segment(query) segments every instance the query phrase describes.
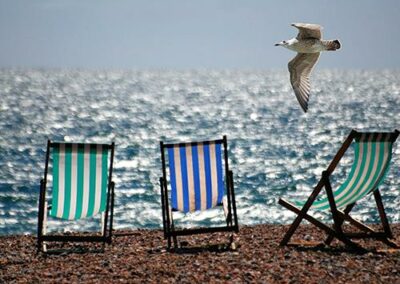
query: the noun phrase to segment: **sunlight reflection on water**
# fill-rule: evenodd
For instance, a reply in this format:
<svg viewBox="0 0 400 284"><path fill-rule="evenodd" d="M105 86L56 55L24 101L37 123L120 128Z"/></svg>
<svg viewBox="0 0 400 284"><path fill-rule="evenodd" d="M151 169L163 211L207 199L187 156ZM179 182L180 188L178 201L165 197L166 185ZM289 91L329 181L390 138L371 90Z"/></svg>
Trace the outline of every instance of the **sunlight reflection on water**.
<svg viewBox="0 0 400 284"><path fill-rule="evenodd" d="M230 162L236 184L239 224L276 223L288 223L294 216L276 203L279 197L302 198L307 196L351 129L392 131L400 126L400 71L321 71L313 77L313 94L310 100L310 112L303 115L290 87L286 71L191 71L184 72L164 71L49 71L37 70L23 71L2 69L0 80L0 234L32 233L36 231L37 206L39 181L43 174L46 139L62 141L116 142L116 150L114 178L116 185L115 228L161 228L161 215L158 179L161 172L159 146L159 140L180 141L219 138L225 133L228 137ZM396 144L391 169L382 189L391 222L400 222L400 194L400 147ZM217 209L204 214L192 214L181 221L187 224L209 224L223 221ZM370 222L379 220L370 197L363 202L355 216ZM335 173L334 181L339 182L344 179L352 159L350 152ZM77 222L62 229L81 228L89 230L98 226L94 223Z"/></svg>

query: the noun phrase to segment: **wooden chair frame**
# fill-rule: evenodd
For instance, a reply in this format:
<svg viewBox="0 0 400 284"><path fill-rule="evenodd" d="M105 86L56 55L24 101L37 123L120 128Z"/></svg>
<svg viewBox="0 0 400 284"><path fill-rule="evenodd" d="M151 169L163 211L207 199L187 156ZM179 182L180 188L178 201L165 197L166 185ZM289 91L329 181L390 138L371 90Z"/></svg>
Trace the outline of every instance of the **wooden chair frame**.
<svg viewBox="0 0 400 284"><path fill-rule="evenodd" d="M312 224L326 232L328 236L325 241L325 244L330 245L333 239L336 238L341 241L346 245L353 249L361 251L366 251L361 247L351 239L373 238L383 242L392 247L398 248L397 244L390 240L393 236L383 205L381 195L377 187L373 192L374 198L377 206L383 231L376 231L364 224L356 220L349 215L356 203L348 204L343 211L339 210L336 206L330 181L330 177L336 167L354 139L360 137L363 133L352 130L326 170L322 172L322 177L301 209L298 208L293 204L283 199L279 199L279 204L297 214L297 216L288 230L280 243L281 246L287 245L291 238L303 219L307 220ZM332 216L334 222L332 228L313 217L307 213L323 188L325 189L329 203ZM363 232L351 233L344 232L342 226L345 221ZM391 135L391 141L394 142L400 133L397 129Z"/></svg>
<svg viewBox="0 0 400 284"><path fill-rule="evenodd" d="M99 144L77 143L79 145L100 145L111 151L110 152L110 161L107 192L106 209L104 213L103 227L101 236L97 235L87 235L83 236L75 235L48 235L43 233L47 211L52 206L46 207L46 192L48 169L51 148L58 145L63 144L67 145L73 143L55 142L51 142L49 139L47 143L46 159L44 177L40 182L39 210L38 219L37 246L38 251L42 251L44 241L45 242L101 242L110 244L112 239L113 214L114 208L114 191L115 185L112 179L113 165L115 144Z"/></svg>
<svg viewBox="0 0 400 284"><path fill-rule="evenodd" d="M210 141L194 142L184 143L166 144L161 141L160 143L162 166L162 172L163 176L160 179L161 202L164 238L167 239L168 249L171 249L172 240L176 249L178 246L177 236L180 236L198 234L218 232L238 232L239 229L237 217L235 197L233 177L232 171L229 168L228 162L227 139L224 135L223 139ZM225 174L226 182L227 208L228 212L226 216L226 226L202 228L182 229L176 229L174 225L173 212L170 206L167 182L167 178L165 154L165 149L175 147L191 145L192 146L200 144L209 144L210 142L221 143L224 148Z"/></svg>

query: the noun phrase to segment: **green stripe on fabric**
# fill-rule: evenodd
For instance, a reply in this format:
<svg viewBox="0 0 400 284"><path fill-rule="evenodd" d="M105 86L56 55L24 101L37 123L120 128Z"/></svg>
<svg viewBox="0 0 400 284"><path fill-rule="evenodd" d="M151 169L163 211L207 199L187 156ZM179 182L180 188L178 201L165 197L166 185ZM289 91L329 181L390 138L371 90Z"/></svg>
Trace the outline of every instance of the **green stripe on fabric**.
<svg viewBox="0 0 400 284"><path fill-rule="evenodd" d="M87 216L89 217L93 215L94 208L96 195L96 160L97 146L95 145L91 145L90 150L90 163L89 184L89 200Z"/></svg>
<svg viewBox="0 0 400 284"><path fill-rule="evenodd" d="M337 203L337 196L341 194L347 188L349 184L356 172L357 166L358 168L359 154L360 150L359 147L359 143L355 143L354 146L354 158L352 167L349 175L343 184L338 190L333 193L334 195L335 200ZM330 209L329 201L327 197L326 197L322 199L313 203L313 207L317 207L316 209L322 210L326 210ZM342 197L343 199L349 193L345 193Z"/></svg>
<svg viewBox="0 0 400 284"><path fill-rule="evenodd" d="M368 151L365 149L366 145L363 145L367 143L364 143L362 144L363 148L362 155L362 159L358 172L356 173L357 175L353 184L347 191L346 194L345 194L336 200L335 199L336 203L342 203L342 201L348 200L352 195L359 190L359 186L361 179L363 173L366 166L367 154Z"/></svg>
<svg viewBox="0 0 400 284"><path fill-rule="evenodd" d="M369 156L368 154L368 150L366 151L367 155L365 168L366 167L368 167L367 170L365 177L358 186L357 190L355 192L349 199L345 200L344 201L342 206L353 203L365 196L368 192L368 188L371 184L366 184L372 172L374 166L374 162L376 158L375 152L376 150L376 143L370 143L365 142L365 146L366 148L369 143L371 145L371 150Z"/></svg>
<svg viewBox="0 0 400 284"><path fill-rule="evenodd" d="M102 173L101 192L101 197L100 208L100 212L104 212L106 209L107 194L108 176L108 148L107 150L104 146L102 149Z"/></svg>
<svg viewBox="0 0 400 284"><path fill-rule="evenodd" d="M392 143L388 142L381 142L381 151L380 156L382 156L382 160L380 160L381 169L382 168L384 168L382 173L382 170L379 171L380 175L380 176L377 177L377 180L371 190L374 190L378 188L383 182L387 174L390 167L390 163L392 156ZM387 159L383 161L383 158L385 153L386 145L385 143L390 143L387 145L388 151L388 155Z"/></svg>
<svg viewBox="0 0 400 284"><path fill-rule="evenodd" d="M76 210L75 219L79 219L83 217L82 214L83 201L84 181L84 145L80 145L78 146L77 159L77 203Z"/></svg>
<svg viewBox="0 0 400 284"><path fill-rule="evenodd" d="M58 203L59 187L59 146L54 146L52 155L53 157L53 183L52 202L51 216L56 216L57 214Z"/></svg>
<svg viewBox="0 0 400 284"><path fill-rule="evenodd" d="M335 199L336 199L336 195L337 196L347 188L350 182L355 174L358 165L359 149L359 145L357 142L354 146L354 159L352 167L348 177L346 180L334 194Z"/></svg>
<svg viewBox="0 0 400 284"><path fill-rule="evenodd" d="M378 187L383 181L388 171L392 154L392 143L385 144L389 142L368 142L364 140L360 142L355 143L354 150L354 161L349 175L347 179L334 194L335 200L338 207L341 208L349 204L356 202ZM328 198L324 198L314 202L312 208L320 210L325 210L330 209ZM363 150L361 162L358 172L356 172L359 163L360 147L360 143L362 143ZM296 205L300 206L304 205L305 201L293 201ZM371 143L371 154L368 155L367 145ZM363 181L361 178L367 166L367 172ZM371 174L373 174L373 178L366 184ZM336 197L345 191L347 192L339 198ZM348 188L353 178L355 178L352 186ZM374 164L377 159L378 161L374 172ZM387 158L385 159L385 154L387 154Z"/></svg>
<svg viewBox="0 0 400 284"><path fill-rule="evenodd" d="M72 157L72 146L70 145L65 145L65 174L64 185L65 187L64 192L64 196L63 213L62 218L67 219L69 218L70 209L71 201L71 177Z"/></svg>

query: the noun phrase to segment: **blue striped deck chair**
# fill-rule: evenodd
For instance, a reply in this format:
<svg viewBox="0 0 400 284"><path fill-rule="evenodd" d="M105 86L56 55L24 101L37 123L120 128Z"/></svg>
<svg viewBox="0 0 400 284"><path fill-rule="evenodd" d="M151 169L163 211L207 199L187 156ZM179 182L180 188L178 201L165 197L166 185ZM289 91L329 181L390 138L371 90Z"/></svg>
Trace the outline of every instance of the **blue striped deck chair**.
<svg viewBox="0 0 400 284"><path fill-rule="evenodd" d="M325 245L330 245L333 239L336 238L350 248L361 251L366 251L352 239L372 238L383 242L392 247L398 247L392 240L393 236L384 208L379 188L382 183L389 168L392 155L392 147L399 134L398 129L393 132L386 133L358 132L353 129L326 170L323 171L321 179L307 200L290 202L284 199L279 199L279 204L294 212L297 216L279 245L287 245L302 220L304 219L326 232L328 236L325 240ZM351 217L350 213L356 203L365 197L370 194L373 195L376 203L382 225L382 231L377 231L366 225ZM346 179L337 189L333 190L331 186L330 178L336 167L345 153L352 144L355 152L352 166ZM330 211L333 221L333 226L331 227L321 222L307 213L309 209L316 211ZM346 222L358 229L358 232L345 232L342 226ZM321 196L323 187L325 189L326 195Z"/></svg>
<svg viewBox="0 0 400 284"><path fill-rule="evenodd" d="M233 232L238 232L238 225L232 171L229 170L228 162L227 141L226 135L223 139L210 141L170 144L166 144L160 141L162 164L162 172L163 176L160 179L162 211L164 234L164 238L168 240L168 248L171 248L171 238L177 248L177 236L196 234L228 231ZM173 213L178 211L184 213L207 210L217 206L222 206L225 214L226 225L217 227L179 229L174 226Z"/></svg>
<svg viewBox="0 0 400 284"><path fill-rule="evenodd" d="M112 178L114 151L114 144L94 144L74 143L52 142L48 140L44 176L40 183L40 189L38 223L38 250L45 251L47 242L94 242L111 243L114 200L114 184ZM101 226L100 232L85 234L75 232L67 234L57 233L47 234L47 221L49 217L59 220L75 220L100 216Z"/></svg>

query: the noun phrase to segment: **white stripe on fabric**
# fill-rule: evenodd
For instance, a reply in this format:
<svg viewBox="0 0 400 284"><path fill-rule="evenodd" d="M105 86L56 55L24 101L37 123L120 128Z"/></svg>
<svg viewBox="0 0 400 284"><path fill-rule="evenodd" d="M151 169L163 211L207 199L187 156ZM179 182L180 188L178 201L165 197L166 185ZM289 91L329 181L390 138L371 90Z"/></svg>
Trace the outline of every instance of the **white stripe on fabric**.
<svg viewBox="0 0 400 284"><path fill-rule="evenodd" d="M336 204L338 208L342 208L349 204L353 203L364 196L369 192L374 189L384 173L387 166L388 160L390 156L390 148L392 144L390 141L390 135L384 135L382 138L382 133L378 135L374 141L372 134L368 140L364 133L361 137L359 144L359 151L357 168L353 174L352 179L344 190L334 198L337 200L342 196L346 195L354 183L359 173L365 144L369 145L368 146L368 151L366 160L367 162L364 168L363 175L358 182L353 190L349 194L347 197ZM380 154L381 147L382 147L380 142L384 142L384 155L382 161L382 167L378 170L378 165ZM375 157L376 158L372 159L372 147L371 142L376 142L375 153ZM315 208L320 208L328 205L329 203L327 199L325 202L312 207ZM366 173L367 173L371 163L373 163L372 170L368 177L366 177ZM360 188L364 178L368 178L368 179L358 193L355 192ZM378 176L375 180L374 178L377 172Z"/></svg>
<svg viewBox="0 0 400 284"><path fill-rule="evenodd" d="M358 193L359 194L354 194L345 200L340 203L345 203L342 207L346 205L354 202L358 200L359 197L363 196L366 192L370 190L371 185L371 181L372 182L376 172L379 159L380 147L381 147L380 143L376 143L375 152L375 159L372 159L372 144L370 141L368 144L368 152L367 157L368 163L366 166L367 170L372 162L373 163L373 167L368 179ZM364 179L360 179L360 186L362 185L361 184ZM379 133L378 140L379 141L381 135ZM371 134L370 140L372 140L373 136Z"/></svg>
<svg viewBox="0 0 400 284"><path fill-rule="evenodd" d="M201 210L203 210L207 209L207 199L206 180L205 168L204 155L204 147L202 143L198 143L198 152L199 172L200 185L201 201Z"/></svg>
<svg viewBox="0 0 400 284"><path fill-rule="evenodd" d="M102 173L102 147L101 145L97 145L96 154L96 176L95 189L95 193L94 208L93 215L97 214L100 210L101 197L101 193Z"/></svg>
<svg viewBox="0 0 400 284"><path fill-rule="evenodd" d="M57 217L62 218L63 216L63 209L65 200L65 146L64 144L60 144L59 149L59 185L58 198Z"/></svg>
<svg viewBox="0 0 400 284"><path fill-rule="evenodd" d="M359 152L358 156L357 167L354 172L354 173L347 187L339 194L335 197L335 201L336 200L349 193L347 192L352 188L356 181L358 175L361 169L360 169L362 162L363 152L364 150L363 143L359 143ZM316 208L320 207L321 206L316 206ZM356 187L358 185L355 185L355 189Z"/></svg>
<svg viewBox="0 0 400 284"><path fill-rule="evenodd" d="M343 203L347 203L348 201L352 199L356 196L361 192L361 188L362 183L366 178L371 161L370 156L371 158L371 151L372 145L370 142L360 143L363 147L363 151L366 151L366 157L365 162L361 176L356 185L356 186L348 196L347 195L344 201L343 199ZM370 141L373 137L371 134L370 139ZM364 155L364 153L361 154Z"/></svg>
<svg viewBox="0 0 400 284"><path fill-rule="evenodd" d="M361 148L362 143L359 143L359 152L358 157L354 157L359 159L357 160L357 166L351 179L347 186L341 193L336 196L335 197L335 201L340 199L341 197L346 195L355 182L359 172L362 161L362 146ZM327 206L329 203L328 199L324 202L311 207L318 209L319 208L321 208ZM353 161L354 164L356 161Z"/></svg>
<svg viewBox="0 0 400 284"><path fill-rule="evenodd" d="M218 177L217 173L216 156L216 147L215 143L210 143L209 147L210 151L210 167L211 175L212 195L212 207L216 206L218 201Z"/></svg>
<svg viewBox="0 0 400 284"><path fill-rule="evenodd" d="M369 186L368 190L376 189L373 187L376 187L382 177L385 172L385 170L387 167L391 153L391 147L392 143L388 142L384 142L382 146L380 142L378 145L380 146L378 147L384 147L383 152L384 152L383 155L381 167L379 170L377 177L373 182L373 184L371 180L370 188ZM379 158L379 152L377 149L377 155ZM375 174L377 170L375 170L374 172L374 176ZM378 164L378 159L376 159L377 161Z"/></svg>
<svg viewBox="0 0 400 284"><path fill-rule="evenodd" d="M390 156L391 156L391 149L392 143L390 142L385 142L383 143L384 151L384 155L382 161L382 165L379 172L377 177L373 184L372 183L370 190L375 189L374 187L378 186L379 183L381 178L382 178L385 173L386 168L387 169Z"/></svg>
<svg viewBox="0 0 400 284"><path fill-rule="evenodd" d="M364 166L362 174L356 186L352 191L341 203L345 205L349 204L352 200L356 200L359 195L360 197L363 193L363 190L366 190L362 186L363 181L367 178L367 175L371 162L373 162L371 158L372 150L372 143L373 135L369 136L369 141L366 141L362 143L360 143L360 147L362 145L364 150L366 153L365 166ZM361 153L362 155L365 153Z"/></svg>
<svg viewBox="0 0 400 284"><path fill-rule="evenodd" d="M174 156L176 183L177 202L177 206L179 211L184 211L183 192L182 176L181 169L180 152L180 148L178 147L174 147Z"/></svg>
<svg viewBox="0 0 400 284"><path fill-rule="evenodd" d="M195 198L194 181L193 170L192 151L192 147L189 143L186 147L186 160L187 168L188 186L188 190L189 206L189 210L190 212L195 211Z"/></svg>
<svg viewBox="0 0 400 284"><path fill-rule="evenodd" d="M82 218L87 216L89 201L89 191L90 171L90 146L91 145L88 144L84 145L84 164L83 185L83 189L82 208Z"/></svg>
<svg viewBox="0 0 400 284"><path fill-rule="evenodd" d="M74 219L76 213L77 197L77 168L78 170L77 163L77 159L78 145L76 144L72 144L71 163L71 198L69 216L68 218L71 220Z"/></svg>

